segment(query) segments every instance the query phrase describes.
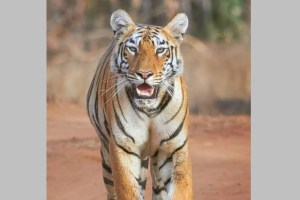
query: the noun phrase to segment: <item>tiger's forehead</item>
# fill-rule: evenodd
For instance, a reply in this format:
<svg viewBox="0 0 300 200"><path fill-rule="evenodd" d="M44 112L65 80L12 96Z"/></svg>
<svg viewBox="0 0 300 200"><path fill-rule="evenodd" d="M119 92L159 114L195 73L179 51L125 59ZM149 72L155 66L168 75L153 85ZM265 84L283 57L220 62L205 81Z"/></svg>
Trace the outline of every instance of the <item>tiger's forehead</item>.
<svg viewBox="0 0 300 200"><path fill-rule="evenodd" d="M139 46L141 42L147 42L152 43L153 46L158 47L156 46L163 47L168 47L168 42L167 38L162 29L162 27L153 25L148 25L138 24L135 30L131 33L126 41L126 44L130 46L132 45L136 45Z"/></svg>

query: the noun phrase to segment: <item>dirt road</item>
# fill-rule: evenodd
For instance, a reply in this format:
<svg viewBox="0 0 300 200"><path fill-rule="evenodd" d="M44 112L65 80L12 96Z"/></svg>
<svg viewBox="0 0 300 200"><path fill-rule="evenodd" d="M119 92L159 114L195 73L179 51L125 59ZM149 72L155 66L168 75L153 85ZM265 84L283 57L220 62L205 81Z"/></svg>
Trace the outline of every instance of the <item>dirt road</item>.
<svg viewBox="0 0 300 200"><path fill-rule="evenodd" d="M191 116L190 122L189 145L193 171L193 187L195 200L250 200L250 116L234 116L230 117L224 116L211 117L195 116ZM61 105L48 104L47 113L47 200L106 200L106 193L102 178L101 166L99 150L100 144L95 132L88 119L84 108L79 107L72 105ZM146 191L146 199L151 199L151 181L148 181Z"/></svg>

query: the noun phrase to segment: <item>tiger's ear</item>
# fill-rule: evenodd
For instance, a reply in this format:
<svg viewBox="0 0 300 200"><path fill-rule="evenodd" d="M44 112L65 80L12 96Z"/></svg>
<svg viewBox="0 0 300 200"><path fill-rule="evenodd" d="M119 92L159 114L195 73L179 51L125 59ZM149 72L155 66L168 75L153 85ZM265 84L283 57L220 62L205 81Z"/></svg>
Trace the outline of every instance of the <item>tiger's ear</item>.
<svg viewBox="0 0 300 200"><path fill-rule="evenodd" d="M187 15L183 13L180 13L176 15L164 28L166 30L170 33L170 35L174 37L174 38L180 42L182 41L184 33L186 32L188 25L188 19Z"/></svg>
<svg viewBox="0 0 300 200"><path fill-rule="evenodd" d="M122 29L127 30L128 30L128 28L135 25L131 18L127 12L121 9L114 11L111 16L110 23L112 28L114 32L115 33Z"/></svg>

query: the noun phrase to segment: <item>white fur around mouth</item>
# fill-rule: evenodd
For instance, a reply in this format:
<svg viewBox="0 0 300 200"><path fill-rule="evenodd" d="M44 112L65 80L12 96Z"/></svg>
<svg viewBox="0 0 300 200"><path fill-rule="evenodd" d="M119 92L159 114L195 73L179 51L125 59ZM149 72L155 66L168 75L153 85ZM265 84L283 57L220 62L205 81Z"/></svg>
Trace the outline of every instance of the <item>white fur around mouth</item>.
<svg viewBox="0 0 300 200"><path fill-rule="evenodd" d="M153 95L154 91L154 87L151 86L145 83L141 84L136 87L136 91L139 96L144 96L151 97Z"/></svg>

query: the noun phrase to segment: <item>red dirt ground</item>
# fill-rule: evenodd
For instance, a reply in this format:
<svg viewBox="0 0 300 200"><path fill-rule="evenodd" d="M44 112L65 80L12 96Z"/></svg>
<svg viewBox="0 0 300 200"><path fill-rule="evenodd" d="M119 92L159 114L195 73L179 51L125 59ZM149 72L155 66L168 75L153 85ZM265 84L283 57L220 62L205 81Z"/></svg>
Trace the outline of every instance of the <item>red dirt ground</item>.
<svg viewBox="0 0 300 200"><path fill-rule="evenodd" d="M193 171L193 183L194 199L211 200L250 200L250 116L216 116L212 117L200 116L191 116L190 120L189 147ZM102 178L101 166L99 150L100 144L94 129L90 123L84 108L72 105L58 104L48 104L47 113L47 200L95 200L106 199L106 193ZM146 199L151 199L151 180L147 182Z"/></svg>

